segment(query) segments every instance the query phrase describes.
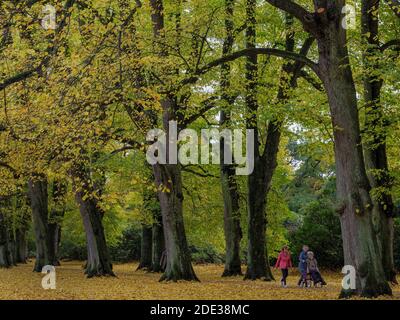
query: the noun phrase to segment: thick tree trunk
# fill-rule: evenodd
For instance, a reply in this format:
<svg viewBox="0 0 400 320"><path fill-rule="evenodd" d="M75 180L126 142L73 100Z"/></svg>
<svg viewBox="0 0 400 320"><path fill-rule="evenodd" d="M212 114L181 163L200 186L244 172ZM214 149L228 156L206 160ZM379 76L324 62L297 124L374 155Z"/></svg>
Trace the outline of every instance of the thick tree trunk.
<svg viewBox="0 0 400 320"><path fill-rule="evenodd" d="M375 217L378 222L376 228L378 232L378 239L383 261L383 265L387 280L393 283L397 283L393 251L394 232L393 225L394 209L393 200L391 194L391 185L386 148L385 118L382 111L382 107L380 99L381 95L382 80L371 71L379 69L379 63L378 58L381 53L379 49L379 0L362 0L362 34L365 39L368 46L363 55L364 65L364 87L365 113L365 126L366 142L364 142L364 157L369 180L372 188L377 188L381 190L381 194L373 198Z"/></svg>
<svg viewBox="0 0 400 320"><path fill-rule="evenodd" d="M61 229L62 220L64 216L65 212L65 202L66 188L67 188L66 184L60 181L54 180L52 187L52 207L50 212L49 221L49 233L51 250L54 252L55 260L55 265L60 265L58 253L59 253L59 248L61 241Z"/></svg>
<svg viewBox="0 0 400 320"><path fill-rule="evenodd" d="M372 220L372 208L373 204L370 195L370 185L366 173L362 150L356 92L347 49L346 31L340 23L340 12L345 2L341 0L328 5L328 11L322 11L316 6L316 12L322 12L320 19L320 34L317 39L319 51L319 72L328 96L334 131L337 184L337 194L339 203L338 210L340 217L342 231L345 265L350 265L356 268L356 289L342 290L341 297L345 297L355 294L369 297L373 297L383 294L391 294L391 290L386 280L379 247Z"/></svg>
<svg viewBox="0 0 400 320"><path fill-rule="evenodd" d="M242 237L242 233L240 221L239 198L235 176L235 169L230 165L225 165L221 161L221 181L224 205L224 223L225 245L225 267L222 275L223 277L240 275L242 274L241 267L240 248L240 244Z"/></svg>
<svg viewBox="0 0 400 320"><path fill-rule="evenodd" d="M11 231L9 229L8 234L8 246L9 260L12 266L16 266L17 265L16 254L16 243L13 235Z"/></svg>
<svg viewBox="0 0 400 320"><path fill-rule="evenodd" d="M222 277L242 275L241 267L240 248L240 244L242 237L242 232L240 224L240 216L239 197L234 165L230 164L225 164L224 154L224 150L231 147L222 136L220 143L220 164L221 184L224 206L224 224L225 246L225 267ZM229 63L221 65L221 87L222 95L221 100L224 105L220 113L220 127L230 126L230 107L234 104L235 97L229 94L230 86L230 74L231 72ZM234 41L234 24L233 20L234 6L234 0L225 0L225 26L226 36L223 47L223 56L232 52L232 48Z"/></svg>
<svg viewBox="0 0 400 320"><path fill-rule="evenodd" d="M102 221L102 214L97 205L97 201L89 196L85 196L84 191L77 191L75 195L76 201L78 203L85 231L87 244L87 260L85 272L88 278L96 276L104 276L109 275L114 276L112 269L112 265L105 237Z"/></svg>
<svg viewBox="0 0 400 320"><path fill-rule="evenodd" d="M8 268L12 266L13 264L10 258L8 233L7 229L6 220L3 214L3 213L0 212L0 268Z"/></svg>
<svg viewBox="0 0 400 320"><path fill-rule="evenodd" d="M163 272L164 270L161 262L163 251L164 253L165 247L164 234L162 220L161 212L157 208L157 213L154 217L154 223L152 227L152 251L151 272Z"/></svg>
<svg viewBox="0 0 400 320"><path fill-rule="evenodd" d="M48 231L50 240L49 241L49 250L54 253L55 260L54 258L54 263L55 267L60 265L58 254L58 250L60 242L61 230L61 226L57 223L49 223L48 226Z"/></svg>
<svg viewBox="0 0 400 320"><path fill-rule="evenodd" d="M19 263L26 263L27 259L28 252L26 232L27 231L22 228L18 228L16 231L16 245L15 254L16 262Z"/></svg>
<svg viewBox="0 0 400 320"><path fill-rule="evenodd" d="M140 261L139 265L137 269L141 269L150 270L152 265L152 227L147 225L142 225L141 247L141 254Z"/></svg>
<svg viewBox="0 0 400 320"><path fill-rule="evenodd" d="M48 204L47 181L45 178L40 177L35 177L34 180L29 180L28 184L29 194L32 211L32 216L36 247L36 257L34 269L35 272L41 272L43 267L46 265L55 265L56 263L54 254L54 250L52 250L51 240L49 235L48 220Z"/></svg>
<svg viewBox="0 0 400 320"><path fill-rule="evenodd" d="M86 236L87 248L87 262L85 268L85 273L88 278L96 276L115 276L112 270L112 265L106 240L102 220L104 213L98 204L98 201L96 197L99 193L99 191L94 189L94 183L91 181L90 174L84 166L77 165L73 171L75 199L80 211Z"/></svg>
<svg viewBox="0 0 400 320"><path fill-rule="evenodd" d="M164 231L165 244L166 248L167 264L166 269L160 280L174 281L181 280L198 280L194 272L191 262L191 258L187 242L183 219L182 205L183 199L181 175L181 170L179 165L172 165L168 164L164 165L156 164L154 167L154 173L159 189L159 195ZM166 187L169 191L163 191L162 187Z"/></svg>

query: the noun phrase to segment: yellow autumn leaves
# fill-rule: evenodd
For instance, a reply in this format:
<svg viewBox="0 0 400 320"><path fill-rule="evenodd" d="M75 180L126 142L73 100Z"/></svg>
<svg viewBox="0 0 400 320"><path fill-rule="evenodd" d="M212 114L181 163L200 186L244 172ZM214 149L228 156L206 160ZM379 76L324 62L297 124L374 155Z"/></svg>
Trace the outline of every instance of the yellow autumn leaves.
<svg viewBox="0 0 400 320"><path fill-rule="evenodd" d="M249 300L290 300L294 299L315 300L336 299L340 290L341 280L342 275L338 272L323 272L329 286L322 288L300 288L296 286L298 275L296 270L291 270L288 280L289 288L281 288L279 283L280 271L273 271L276 281L272 282L254 281L243 281L242 277L226 278L221 277L223 265L198 265L194 266L196 273L202 282L158 283L159 274L149 273L142 271L136 271L137 263L115 265L114 269L118 278L107 277L103 278L86 279L82 271L82 262L62 262L62 266L56 269L56 290L44 290L41 286L42 274L32 273L32 261L28 264L8 269L0 269L0 299L119 299L135 300L146 299L159 299L163 300L176 299L203 300L207 299L214 300L218 299ZM393 287L393 297L382 297L379 299L400 299L400 287Z"/></svg>

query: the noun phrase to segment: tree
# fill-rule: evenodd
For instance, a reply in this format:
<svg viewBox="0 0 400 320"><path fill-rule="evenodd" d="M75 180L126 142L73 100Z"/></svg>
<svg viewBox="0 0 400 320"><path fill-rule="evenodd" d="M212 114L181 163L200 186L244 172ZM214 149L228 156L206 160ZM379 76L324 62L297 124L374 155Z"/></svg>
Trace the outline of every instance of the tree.
<svg viewBox="0 0 400 320"><path fill-rule="evenodd" d="M319 62L314 69L322 81L328 97L334 131L337 182L338 210L341 222L345 264L354 266L357 271L357 288L353 290L343 290L340 296L344 297L356 294L363 296L377 296L383 294L391 294L391 290L386 281L380 252L372 221L372 214L373 204L369 193L370 187L366 172L361 143L360 127L355 85L348 55L346 31L342 24L342 9L346 3L342 0L333 2L314 0L314 13L309 12L305 9L292 1L285 1L267 0L270 4L295 16L303 25L304 29L316 38L318 46Z"/></svg>
<svg viewBox="0 0 400 320"><path fill-rule="evenodd" d="M231 276L242 275L241 267L240 248L240 244L242 237L242 232L240 224L239 196L234 165L230 164L225 164L224 154L224 150L231 147L224 137L221 137L220 144L220 167L221 183L224 205L224 224L225 246L225 268L222 276ZM235 99L234 95L229 92L230 88L230 83L231 69L229 64L223 64L221 67L221 100L224 105L220 112L220 124L221 128L225 127L229 127L231 123L231 119L229 107L234 103ZM224 41L222 53L224 56L232 52L232 48L234 43L234 25L233 18L235 1L231 0L225 0L225 27L226 37Z"/></svg>

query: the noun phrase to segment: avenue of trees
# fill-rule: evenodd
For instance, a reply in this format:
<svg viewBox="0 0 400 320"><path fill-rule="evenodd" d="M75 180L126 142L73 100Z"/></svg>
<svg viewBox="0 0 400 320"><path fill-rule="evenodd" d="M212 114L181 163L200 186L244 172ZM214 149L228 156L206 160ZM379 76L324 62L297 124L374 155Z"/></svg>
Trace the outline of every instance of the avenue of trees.
<svg viewBox="0 0 400 320"><path fill-rule="evenodd" d="M4 0L0 7L0 267L13 267L26 261L29 255L28 244L34 239L35 271L40 272L45 265L59 265L66 246L85 243L86 276L113 276L113 245L123 236L129 239L131 227L140 228L141 248L139 268L160 273L160 281L199 280L192 267L194 247L211 246L222 254L225 265L222 277L241 276L248 280L273 280L269 261L288 240L298 248L301 242L315 243L328 267L354 266L356 270L356 289L342 290L340 297L356 295L370 297L391 294L391 285L396 283L399 181L400 175L399 147L400 39L400 0L207 0L62 0ZM146 157L148 131L157 127L167 132L172 121L177 121L179 130L228 129L254 130L254 169L249 176L237 176L235 164L224 164L224 148L231 147L223 136L220 140L220 164L148 164Z"/></svg>

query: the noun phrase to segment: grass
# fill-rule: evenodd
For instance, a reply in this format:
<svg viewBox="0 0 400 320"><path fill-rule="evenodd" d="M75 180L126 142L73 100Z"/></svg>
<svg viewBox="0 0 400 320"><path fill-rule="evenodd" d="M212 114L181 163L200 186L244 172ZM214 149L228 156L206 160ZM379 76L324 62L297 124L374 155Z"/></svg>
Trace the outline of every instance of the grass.
<svg viewBox="0 0 400 320"><path fill-rule="evenodd" d="M324 272L323 276L329 285L323 288L297 288L298 273L295 269L291 270L288 280L288 288L280 288L280 272L274 270L275 281L271 282L257 281L243 281L242 277L226 278L220 278L223 270L223 265L195 265L195 271L202 282L196 283L189 282L167 283L158 283L160 275L136 270L137 264L133 263L115 265L114 268L117 278L112 277L88 279L83 275L82 262L63 262L61 267L57 267L57 290L44 290L41 285L43 274L32 272L33 262L27 264L7 269L0 269L0 299L31 299L35 300L44 299L126 299L130 300L149 299L161 300L176 299L203 300L207 299L258 300L299 299L311 299L315 300L336 299L340 290L342 274L332 272ZM400 287L393 287L393 297L380 297L380 299L400 299Z"/></svg>

